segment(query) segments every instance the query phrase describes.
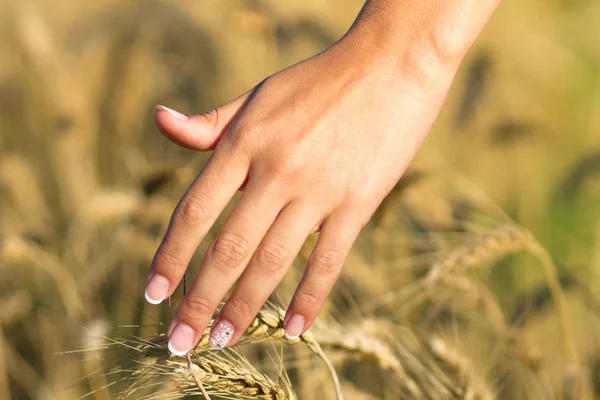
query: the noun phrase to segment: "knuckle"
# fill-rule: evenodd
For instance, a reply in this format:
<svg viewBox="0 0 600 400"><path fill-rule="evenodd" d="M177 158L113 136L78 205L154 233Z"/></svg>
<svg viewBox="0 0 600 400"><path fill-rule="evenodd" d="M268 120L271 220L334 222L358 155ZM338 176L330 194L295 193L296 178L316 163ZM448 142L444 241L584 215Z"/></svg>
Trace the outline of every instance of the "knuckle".
<svg viewBox="0 0 600 400"><path fill-rule="evenodd" d="M253 302L249 298L238 296L229 299L228 303L231 310L234 314L238 316L243 316L245 317L256 314L255 309Z"/></svg>
<svg viewBox="0 0 600 400"><path fill-rule="evenodd" d="M380 202L376 191L369 188L368 184L362 183L360 188L345 189L345 206L343 207L347 213L353 213L360 212L366 209L375 209Z"/></svg>
<svg viewBox="0 0 600 400"><path fill-rule="evenodd" d="M377 209L378 204L375 204L371 201L366 201L362 202L358 201L350 204L347 208L346 213L349 221L352 223L351 228L358 228L359 230L363 228L367 225L376 209Z"/></svg>
<svg viewBox="0 0 600 400"><path fill-rule="evenodd" d="M290 161L287 157L284 150L280 150L277 154L272 154L267 158L266 163L266 167L269 172L276 175L283 174L289 171L293 167Z"/></svg>
<svg viewBox="0 0 600 400"><path fill-rule="evenodd" d="M356 221L358 233L360 233L362 229L366 227L369 223L372 217L374 212L371 212L367 213L359 214Z"/></svg>
<svg viewBox="0 0 600 400"><path fill-rule="evenodd" d="M284 269L289 258L290 252L288 248L279 244L271 243L263 246L258 250L256 256L257 256L256 260L261 271L268 275L279 272Z"/></svg>
<svg viewBox="0 0 600 400"><path fill-rule="evenodd" d="M186 268L187 264L184 260L184 258L180 252L172 248L169 247L159 248L156 254L153 262L154 266L153 267L155 271L168 278L176 275L179 270Z"/></svg>
<svg viewBox="0 0 600 400"><path fill-rule="evenodd" d="M185 312L186 312L188 316L195 318L203 318L212 317L215 307L213 307L213 303L207 298L199 295L194 295L190 293L184 299Z"/></svg>
<svg viewBox="0 0 600 400"><path fill-rule="evenodd" d="M236 125L236 129L229 129L227 136L227 140L232 147L239 153L250 155L248 154L251 153L250 149L254 147L252 144L254 142L253 140L259 133L259 128L257 128L257 124L241 123L243 124Z"/></svg>
<svg viewBox="0 0 600 400"><path fill-rule="evenodd" d="M221 148L226 150L228 152L229 162L231 166L236 166L244 168L249 168L255 156L255 144L248 140L238 132L231 129L227 131L227 137L223 138L220 143Z"/></svg>
<svg viewBox="0 0 600 400"><path fill-rule="evenodd" d="M315 309L320 307L324 300L324 297L319 295L314 292L310 291L300 291L295 295L294 302L294 307L303 310Z"/></svg>
<svg viewBox="0 0 600 400"><path fill-rule="evenodd" d="M201 115L201 119L202 117L206 123L213 127L217 127L219 123L219 114L218 109L215 108Z"/></svg>
<svg viewBox="0 0 600 400"><path fill-rule="evenodd" d="M311 267L320 275L327 276L336 275L341 267L342 261L341 255L337 251L331 250L315 253L311 258Z"/></svg>
<svg viewBox="0 0 600 400"><path fill-rule="evenodd" d="M176 217L181 221L188 225L195 226L204 222L207 221L210 216L211 202L210 198L206 195L188 195L182 199L176 210Z"/></svg>
<svg viewBox="0 0 600 400"><path fill-rule="evenodd" d="M298 153L298 149L293 145L277 143L277 147L270 146L265 150L264 165L265 172L272 177L278 177L283 180L288 181L299 178L308 171L308 166L305 157ZM272 150L276 148L276 151Z"/></svg>
<svg viewBox="0 0 600 400"><path fill-rule="evenodd" d="M234 267L243 261L246 256L248 245L248 243L246 239L239 235L231 233L225 233L216 237L213 243L211 253L212 259L218 267L227 268Z"/></svg>
<svg viewBox="0 0 600 400"><path fill-rule="evenodd" d="M247 123L242 125L239 130L239 134L238 138L242 143L246 143L255 139L263 132L263 125L260 120L253 123Z"/></svg>
<svg viewBox="0 0 600 400"><path fill-rule="evenodd" d="M368 207L370 206L361 207L356 209L352 216L350 221L354 221L354 225L351 225L351 228L354 228L359 232L368 224L377 208L377 206Z"/></svg>

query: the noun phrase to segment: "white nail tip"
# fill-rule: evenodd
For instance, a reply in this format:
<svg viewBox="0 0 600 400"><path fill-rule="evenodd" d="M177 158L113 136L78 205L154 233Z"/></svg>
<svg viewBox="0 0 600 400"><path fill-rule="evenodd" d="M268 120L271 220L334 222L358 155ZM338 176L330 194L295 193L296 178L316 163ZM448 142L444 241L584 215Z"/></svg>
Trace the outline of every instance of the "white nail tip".
<svg viewBox="0 0 600 400"><path fill-rule="evenodd" d="M151 304L156 305L160 304L164 299L165 298L159 299L161 300L152 299L146 291L145 293L145 298L147 302Z"/></svg>
<svg viewBox="0 0 600 400"><path fill-rule="evenodd" d="M299 334L294 336L289 335L287 332L284 332L284 335L287 340L294 340L298 338L299 338L300 335Z"/></svg>
<svg viewBox="0 0 600 400"><path fill-rule="evenodd" d="M184 121L188 119L189 118L185 115L181 113L167 107L160 105L158 105L157 108L168 112L176 118Z"/></svg>
<svg viewBox="0 0 600 400"><path fill-rule="evenodd" d="M179 356L183 356L182 357L186 355L188 351L180 351L173 348L170 342L169 341L168 346L169 351L175 355Z"/></svg>

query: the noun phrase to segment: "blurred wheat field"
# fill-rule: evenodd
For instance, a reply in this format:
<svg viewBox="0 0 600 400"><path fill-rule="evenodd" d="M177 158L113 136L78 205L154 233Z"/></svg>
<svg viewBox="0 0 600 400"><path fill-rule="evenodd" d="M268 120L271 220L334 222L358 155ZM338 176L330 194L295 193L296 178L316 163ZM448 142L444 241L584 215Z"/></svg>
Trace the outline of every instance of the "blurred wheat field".
<svg viewBox="0 0 600 400"><path fill-rule="evenodd" d="M600 207L600 134L600 3L592 0L505 0L460 69L446 106L414 164L386 199L360 237L320 318L310 332L292 343L282 338L281 309L287 305L315 239L311 236L282 285L235 349L215 354L202 341L188 360L168 355L164 338L166 327L182 295L182 289L161 307L146 305L142 293L148 267L176 202L208 158L168 143L153 127L153 106L160 103L188 113L203 112L236 97L272 73L322 50L346 32L363 1L269 0L124 1L22 0L0 2L0 399L139 399L202 398L201 385L212 398L336 399L336 378L346 399L559 399L600 398ZM187 275L191 278L209 239L202 244Z"/></svg>

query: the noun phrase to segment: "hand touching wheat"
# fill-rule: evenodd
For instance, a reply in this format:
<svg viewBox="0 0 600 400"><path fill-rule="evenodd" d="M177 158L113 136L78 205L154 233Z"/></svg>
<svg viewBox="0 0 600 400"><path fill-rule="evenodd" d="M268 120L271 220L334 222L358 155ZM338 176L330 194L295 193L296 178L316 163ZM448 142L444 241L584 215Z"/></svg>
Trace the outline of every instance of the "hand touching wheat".
<svg viewBox="0 0 600 400"><path fill-rule="evenodd" d="M164 107L157 108L156 122L161 131L174 142L191 149L203 151L214 150L209 161L179 203L152 264L146 289L146 298L155 305L172 294L183 275L194 252L238 189L244 188L243 194L205 254L193 284L178 309L169 329L169 348L173 353L183 355L197 343L222 299L237 281L237 286L223 307L211 331L211 345L218 349L236 343L285 274L308 235L320 229L320 235L284 320L286 336L294 339L311 326L336 281L348 252L360 231L408 166L437 116L457 68L468 49L499 1L495 0L466 1L438 0L431 2L388 0L372 0L367 3L353 27L339 42L320 54L271 76L252 90L230 103L202 115L189 117Z"/></svg>

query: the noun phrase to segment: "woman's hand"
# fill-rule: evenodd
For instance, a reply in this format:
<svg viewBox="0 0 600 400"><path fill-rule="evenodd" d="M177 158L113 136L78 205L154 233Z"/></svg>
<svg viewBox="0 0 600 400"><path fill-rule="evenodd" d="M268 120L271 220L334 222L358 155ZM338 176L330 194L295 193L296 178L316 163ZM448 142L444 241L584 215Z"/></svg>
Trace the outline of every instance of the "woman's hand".
<svg viewBox="0 0 600 400"><path fill-rule="evenodd" d="M244 192L206 252L194 281L176 313L169 329L169 349L182 356L195 346L223 298L237 281L237 286L223 307L212 329L210 343L217 349L236 343L284 276L308 235L320 229L319 238L286 315L284 324L287 338L295 338L310 327L340 274L345 259L361 229L404 172L427 134L440 109L458 64L445 59L416 41L391 52L360 29L354 29L339 42L319 55L275 74L241 97L206 114L188 117L163 107L157 110L156 122L161 131L174 142L195 150L214 150L207 164L183 197L175 210L167 231L153 261L146 289L146 298L155 305L171 295L180 281L196 249L236 192L243 186Z"/></svg>

